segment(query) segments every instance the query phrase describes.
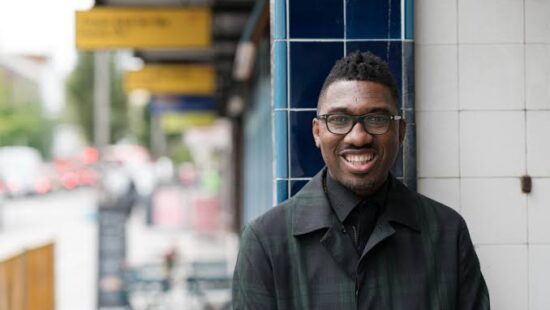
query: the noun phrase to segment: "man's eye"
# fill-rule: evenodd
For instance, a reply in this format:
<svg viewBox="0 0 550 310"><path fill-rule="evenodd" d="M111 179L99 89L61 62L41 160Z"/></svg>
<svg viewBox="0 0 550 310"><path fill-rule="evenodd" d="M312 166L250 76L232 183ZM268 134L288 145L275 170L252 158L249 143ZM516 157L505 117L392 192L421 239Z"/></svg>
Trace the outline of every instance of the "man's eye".
<svg viewBox="0 0 550 310"><path fill-rule="evenodd" d="M375 123L384 123L388 122L388 116L384 115L368 115L366 118L368 122Z"/></svg>
<svg viewBox="0 0 550 310"><path fill-rule="evenodd" d="M351 119L347 116L343 115L334 115L336 116L332 116L329 118L329 122L336 125L346 124Z"/></svg>

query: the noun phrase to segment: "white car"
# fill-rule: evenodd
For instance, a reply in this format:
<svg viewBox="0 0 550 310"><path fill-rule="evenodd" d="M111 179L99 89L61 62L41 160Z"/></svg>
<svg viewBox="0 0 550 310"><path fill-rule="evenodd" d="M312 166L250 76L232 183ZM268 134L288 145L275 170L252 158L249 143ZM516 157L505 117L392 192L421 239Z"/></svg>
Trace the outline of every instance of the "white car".
<svg viewBox="0 0 550 310"><path fill-rule="evenodd" d="M25 146L6 146L0 148L0 178L4 185L6 194L11 197L17 197L27 195L47 192L51 190L51 185L47 177L43 174L44 168L44 164L41 155L36 149Z"/></svg>

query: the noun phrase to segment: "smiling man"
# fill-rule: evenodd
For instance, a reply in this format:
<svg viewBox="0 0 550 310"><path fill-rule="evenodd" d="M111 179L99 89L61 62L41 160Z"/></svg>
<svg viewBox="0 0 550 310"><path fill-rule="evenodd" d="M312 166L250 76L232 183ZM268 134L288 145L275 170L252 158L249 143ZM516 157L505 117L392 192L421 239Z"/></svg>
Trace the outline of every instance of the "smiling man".
<svg viewBox="0 0 550 310"><path fill-rule="evenodd" d="M465 223L461 216L450 208L410 190L392 176L389 170L395 161L405 134L405 121L399 114L399 98L395 83L386 63L372 54L358 52L349 55L336 63L327 77L320 93L317 109L317 116L312 122L313 137L326 165L298 194L261 216L244 229L233 282L233 309L446 309L490 309L488 291Z"/></svg>

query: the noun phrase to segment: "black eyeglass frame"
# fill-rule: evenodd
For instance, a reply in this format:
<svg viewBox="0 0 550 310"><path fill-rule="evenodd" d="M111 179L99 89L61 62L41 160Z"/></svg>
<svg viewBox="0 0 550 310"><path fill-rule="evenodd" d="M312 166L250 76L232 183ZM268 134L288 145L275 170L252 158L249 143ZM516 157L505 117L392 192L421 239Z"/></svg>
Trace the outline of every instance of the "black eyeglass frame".
<svg viewBox="0 0 550 310"><path fill-rule="evenodd" d="M328 131L334 134L339 135L346 135L353 130L356 124L360 121L363 126L363 129L368 133L374 135L380 135L384 134L388 132L389 128L390 121L400 120L404 120L404 117L399 115L392 115L373 113L369 113L361 115L353 115L338 113L330 113L326 114L318 115L315 117L319 120L324 120L325 125ZM349 117L353 120L352 125L346 133L336 133L331 130L328 124L328 116L345 116ZM365 121L369 116L384 117L388 117L388 122L386 125L384 132L370 132L367 125Z"/></svg>

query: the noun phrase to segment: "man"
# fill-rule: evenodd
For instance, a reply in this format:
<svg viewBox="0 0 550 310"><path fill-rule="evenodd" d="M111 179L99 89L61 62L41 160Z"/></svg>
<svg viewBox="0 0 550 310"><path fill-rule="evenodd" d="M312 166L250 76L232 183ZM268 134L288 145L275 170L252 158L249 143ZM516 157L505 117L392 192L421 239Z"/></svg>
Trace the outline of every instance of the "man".
<svg viewBox="0 0 550 310"><path fill-rule="evenodd" d="M241 245L233 280L234 309L441 309L490 309L488 291L465 223L461 216L452 209L408 189L389 173L405 135L405 120L399 115L398 94L395 83L386 63L372 54L356 52L338 61L332 69L325 81L318 100L317 115L312 124L314 140L322 155L326 166L293 197L267 212L247 226L242 234Z"/></svg>

